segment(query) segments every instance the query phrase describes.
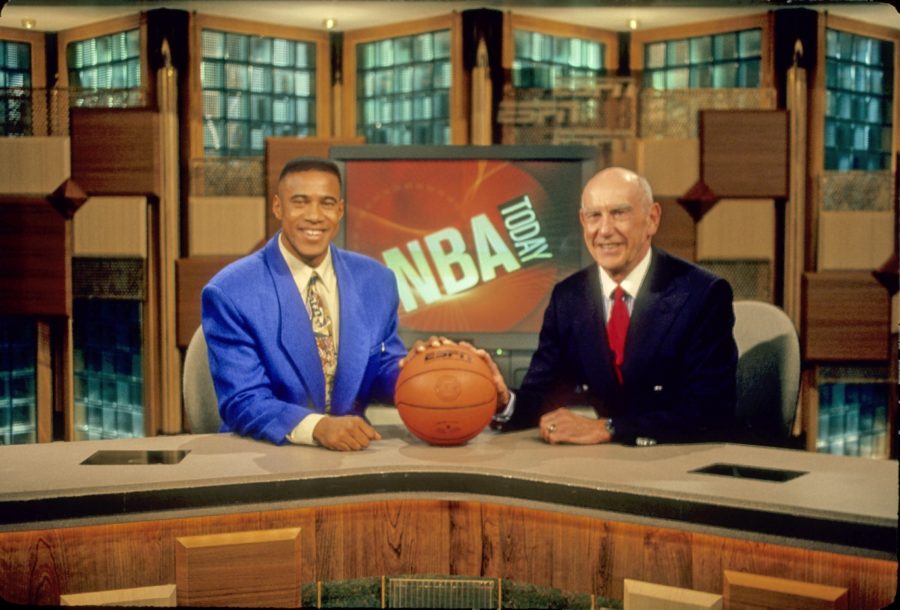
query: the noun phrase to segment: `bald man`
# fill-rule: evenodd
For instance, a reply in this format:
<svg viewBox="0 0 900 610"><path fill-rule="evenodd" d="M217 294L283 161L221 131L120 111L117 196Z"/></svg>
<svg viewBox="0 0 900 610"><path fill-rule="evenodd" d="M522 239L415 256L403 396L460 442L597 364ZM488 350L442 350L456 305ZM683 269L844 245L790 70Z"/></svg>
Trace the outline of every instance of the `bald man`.
<svg viewBox="0 0 900 610"><path fill-rule="evenodd" d="M538 426L542 438L549 443L596 444L610 442L646 444L727 440L735 407L737 350L733 335L733 293L727 281L651 245L660 223L661 210L644 178L624 168L607 168L594 175L584 187L579 214L585 243L595 263L557 284L545 313L538 346L522 385L496 421L499 428L509 430ZM575 404L592 406L599 417L583 417L564 406Z"/></svg>

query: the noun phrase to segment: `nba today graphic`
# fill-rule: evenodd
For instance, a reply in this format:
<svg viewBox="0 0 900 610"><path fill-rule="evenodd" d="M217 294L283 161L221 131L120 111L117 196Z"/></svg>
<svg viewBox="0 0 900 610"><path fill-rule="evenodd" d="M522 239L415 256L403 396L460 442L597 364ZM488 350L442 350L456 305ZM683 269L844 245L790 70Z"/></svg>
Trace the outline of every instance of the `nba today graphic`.
<svg viewBox="0 0 900 610"><path fill-rule="evenodd" d="M550 212L559 213L550 203L541 176L540 162L489 160L413 160L371 161L348 163L347 198L347 246L384 262L396 275L400 300L400 322L403 327L417 331L472 332L537 332L553 283L574 270L571 253L570 231L560 231ZM574 218L577 201L565 203Z"/></svg>

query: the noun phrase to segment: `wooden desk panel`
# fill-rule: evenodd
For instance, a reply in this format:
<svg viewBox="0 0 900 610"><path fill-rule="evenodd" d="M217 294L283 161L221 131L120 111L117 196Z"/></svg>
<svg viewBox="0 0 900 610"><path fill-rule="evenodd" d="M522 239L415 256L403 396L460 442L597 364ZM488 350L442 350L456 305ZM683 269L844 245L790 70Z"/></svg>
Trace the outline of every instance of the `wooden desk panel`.
<svg viewBox="0 0 900 610"><path fill-rule="evenodd" d="M176 537L300 527L301 581L311 582L406 574L437 574L499 578L622 599L624 578L721 594L725 570L747 570L750 565L755 573L848 588L849 608L879 610L894 598L897 562L793 548L531 508L489 502L450 500L384 500L368 502L190 518L0 533L0 597L15 603L58 604L60 594L176 583Z"/></svg>
<svg viewBox="0 0 900 610"><path fill-rule="evenodd" d="M382 439L364 452L338 453L315 447L280 447L223 434L0 447L5 476L0 479L0 597L18 603L57 603L60 594L175 583L175 537L299 527L303 583L406 574L442 574L506 579L622 599L624 578L721 594L725 569L847 588L849 608L879 610L894 598L897 570L897 463L739 445L661 445L649 448L552 446L542 443L533 431L503 434L486 432L461 447L427 447L398 426L381 426ZM189 451L178 464L123 466L80 464L99 450L139 450ZM710 462L805 471L804 475L783 483L698 474L692 471Z"/></svg>

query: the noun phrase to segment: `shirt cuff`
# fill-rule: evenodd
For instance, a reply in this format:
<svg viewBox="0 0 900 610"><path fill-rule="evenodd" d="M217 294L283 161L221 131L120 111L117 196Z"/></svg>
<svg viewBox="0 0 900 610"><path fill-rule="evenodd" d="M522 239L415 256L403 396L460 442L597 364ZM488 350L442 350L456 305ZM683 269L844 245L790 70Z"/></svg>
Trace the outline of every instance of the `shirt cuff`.
<svg viewBox="0 0 900 610"><path fill-rule="evenodd" d="M500 424L509 422L514 412L515 402L515 393L510 390L510 399L502 412L496 413L493 417L493 421Z"/></svg>
<svg viewBox="0 0 900 610"><path fill-rule="evenodd" d="M300 445L316 445L318 444L313 437L313 431L315 427L322 418L327 417L323 414L315 413L310 413L285 437L290 443Z"/></svg>

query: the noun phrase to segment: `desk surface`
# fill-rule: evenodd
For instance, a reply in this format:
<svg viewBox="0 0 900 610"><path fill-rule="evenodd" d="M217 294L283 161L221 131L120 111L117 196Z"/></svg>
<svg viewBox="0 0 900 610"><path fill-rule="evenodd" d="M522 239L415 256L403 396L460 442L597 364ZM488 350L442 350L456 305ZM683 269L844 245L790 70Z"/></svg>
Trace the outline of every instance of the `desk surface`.
<svg viewBox="0 0 900 610"><path fill-rule="evenodd" d="M0 531L18 530L231 511L327 502L340 503L371 497L468 497L537 505L555 510L600 513L625 521L640 521L696 531L711 531L750 539L897 560L898 464L894 461L844 457L732 444L660 445L652 447L600 446L550 446L541 441L534 430L503 434L487 431L462 447L430 447L410 435L402 426L380 426L384 438L363 452L341 453L315 447L277 446L225 434L193 435L0 447ZM160 450L189 452L179 464L85 465L81 463L100 450ZM716 463L805 473L785 482L691 472Z"/></svg>

